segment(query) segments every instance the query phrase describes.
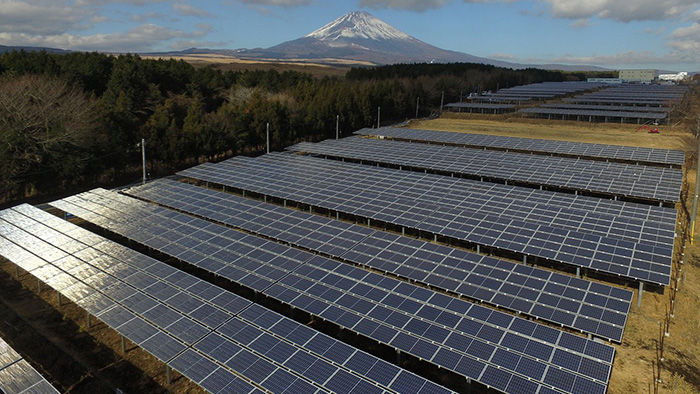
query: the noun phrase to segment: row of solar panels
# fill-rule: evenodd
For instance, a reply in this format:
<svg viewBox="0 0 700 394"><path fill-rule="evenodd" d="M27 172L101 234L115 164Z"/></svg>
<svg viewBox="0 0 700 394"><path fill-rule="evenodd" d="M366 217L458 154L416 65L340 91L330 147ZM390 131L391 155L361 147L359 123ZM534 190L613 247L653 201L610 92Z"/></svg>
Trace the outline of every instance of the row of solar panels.
<svg viewBox="0 0 700 394"><path fill-rule="evenodd" d="M591 121L603 119L607 122L619 119L622 122L627 122L631 120L635 120L639 123L644 123L649 121L662 122L669 117L667 113L663 113L639 110L635 111L605 110L570 109L554 108L532 107L530 108L522 108L517 112L528 114L544 115L553 116L553 115L567 117L566 120L576 116L578 120Z"/></svg>
<svg viewBox="0 0 700 394"><path fill-rule="evenodd" d="M613 347L500 312L393 278L247 234L191 216L102 190L96 190L52 203L90 222L192 265L259 292L285 305L301 310L401 352L507 393L605 393L614 355Z"/></svg>
<svg viewBox="0 0 700 394"><path fill-rule="evenodd" d="M0 337L0 392L6 394L24 394L37 393L46 394L59 393L59 391L52 385L26 360L18 353L6 342Z"/></svg>
<svg viewBox="0 0 700 394"><path fill-rule="evenodd" d="M459 111L461 112L463 110L473 112L483 111L496 112L514 111L517 107L513 104L484 103L453 103L445 105L445 108Z"/></svg>
<svg viewBox="0 0 700 394"><path fill-rule="evenodd" d="M354 133L359 135L379 137L418 142L445 144L468 147L507 150L566 156L573 156L583 158L601 159L613 161L636 162L646 164L668 165L678 167L682 166L685 159L684 151L652 148L597 144L566 141L545 140L528 138L438 131L388 127L383 127L378 129L362 129Z"/></svg>
<svg viewBox="0 0 700 394"><path fill-rule="evenodd" d="M572 98L563 99L564 101L581 103L588 102L604 103L613 104L622 104L626 103L632 106L668 106L668 102L676 102L681 100L687 91L687 87L683 86L655 85L614 85L604 89L594 92L582 94ZM637 112L643 112L644 110L640 108Z"/></svg>
<svg viewBox="0 0 700 394"><path fill-rule="evenodd" d="M683 177L683 172L679 169L610 162L583 160L565 157L554 157L502 151L467 149L458 147L411 143L399 141L349 137L339 140L327 140L316 143L300 143L286 149L292 151L380 164L422 171L430 171L473 178L484 178L494 181L516 182L520 185L526 184L536 187L542 186L559 190L595 193L617 198L639 198L655 203L661 202L673 204L679 200Z"/></svg>
<svg viewBox="0 0 700 394"><path fill-rule="evenodd" d="M569 109L576 110L603 111L613 111L636 112L640 111L641 108L637 106L611 105L595 105L577 104L555 103L550 104L543 104L538 107L543 108ZM671 107L645 107L642 111L647 112L669 113L671 111Z"/></svg>
<svg viewBox="0 0 700 394"><path fill-rule="evenodd" d="M31 206L23 205L0 212L0 254L49 285L102 321L110 327L209 392L216 393L240 393L287 392L448 393L446 389L332 338L179 270L94 234Z"/></svg>
<svg viewBox="0 0 700 394"><path fill-rule="evenodd" d="M461 241L527 256L583 267L649 283L665 285L669 284L673 245L636 242L539 224L525 220L484 213L475 214L469 210L454 206L462 196L467 204L469 196L464 197L470 186L466 180L435 175L366 166L282 153L265 155L256 159L236 158L217 164L203 164L178 173L181 176L286 200L353 216L364 220L368 219L443 237L447 240Z"/></svg>
<svg viewBox="0 0 700 394"><path fill-rule="evenodd" d="M486 303L618 342L621 341L632 292L609 286L502 260L340 221L171 180L160 180L139 188L128 190L128 194L184 212L319 253L373 269Z"/></svg>
<svg viewBox="0 0 700 394"><path fill-rule="evenodd" d="M587 91L599 88L604 85L599 83L577 82L546 82L544 83L537 83L501 89L494 93L476 97L471 99L478 101L490 100L494 99L501 100L509 100L526 101L534 99L551 99L563 96L568 94Z"/></svg>

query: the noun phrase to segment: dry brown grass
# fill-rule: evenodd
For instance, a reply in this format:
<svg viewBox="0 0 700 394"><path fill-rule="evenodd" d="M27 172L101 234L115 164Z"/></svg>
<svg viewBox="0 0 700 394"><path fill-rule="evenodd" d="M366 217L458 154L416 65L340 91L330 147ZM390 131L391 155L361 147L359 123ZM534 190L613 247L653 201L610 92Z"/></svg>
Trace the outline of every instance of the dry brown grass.
<svg viewBox="0 0 700 394"><path fill-rule="evenodd" d="M546 121L534 119L478 116L472 116L453 114L446 114L442 117L434 120L419 120L411 122L410 128L437 130L532 138L609 144L687 150L693 150L695 145L692 135L684 129L667 126L659 126L660 134L653 134L640 130L638 125L628 124L575 122L571 121Z"/></svg>
<svg viewBox="0 0 700 394"><path fill-rule="evenodd" d="M203 55L174 56L169 59L183 60L191 64L196 67L211 67L226 71L265 70L275 70L279 72L290 71L306 73L318 78L329 77L344 77L348 70L353 66L358 65L345 62L331 62L330 59L318 59L321 60L328 60L323 63L317 63L294 61L276 61L254 60L237 59L226 55L207 54ZM150 57L144 56L146 58L160 59L160 57L154 56Z"/></svg>
<svg viewBox="0 0 700 394"><path fill-rule="evenodd" d="M686 176L685 182L691 198L686 209L691 212L695 178L694 174L696 142L690 131L681 127L659 127L660 134L650 134L644 131L637 131L638 125L550 121L514 118L448 114L435 120L412 121L409 127L413 128L571 141L685 150L688 164L693 170L685 170ZM661 372L662 381L659 386L659 392L683 394L700 393L700 301L700 235L693 246L687 245L682 270L684 276L681 289L677 296L676 309L670 325L669 336L665 338L664 355ZM653 393L653 364L657 357L657 348L660 337L660 325L670 304L670 289L666 288L664 294L644 292L641 308L637 308L637 291L633 302L622 344L615 346L617 351L608 390L609 394ZM687 219L681 214L682 219L678 229L678 235L687 230ZM676 251L681 247L679 239Z"/></svg>

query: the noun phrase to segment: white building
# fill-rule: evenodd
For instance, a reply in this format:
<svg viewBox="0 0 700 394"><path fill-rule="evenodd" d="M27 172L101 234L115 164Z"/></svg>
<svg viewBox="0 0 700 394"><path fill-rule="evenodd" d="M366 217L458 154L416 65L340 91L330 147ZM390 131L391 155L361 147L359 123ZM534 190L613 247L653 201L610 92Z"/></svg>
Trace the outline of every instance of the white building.
<svg viewBox="0 0 700 394"><path fill-rule="evenodd" d="M628 70L619 70L619 78L625 82L648 83L653 83L659 79L659 75L658 70L652 69L632 69Z"/></svg>
<svg viewBox="0 0 700 394"><path fill-rule="evenodd" d="M688 72L680 72L676 74L660 74L658 79L664 81L679 82L684 80L689 77L688 76Z"/></svg>

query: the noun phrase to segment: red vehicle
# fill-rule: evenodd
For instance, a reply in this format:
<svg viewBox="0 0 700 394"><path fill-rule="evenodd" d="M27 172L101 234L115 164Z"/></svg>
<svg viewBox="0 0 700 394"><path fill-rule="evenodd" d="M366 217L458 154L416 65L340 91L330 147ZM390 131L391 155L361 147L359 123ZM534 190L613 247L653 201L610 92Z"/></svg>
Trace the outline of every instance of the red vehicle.
<svg viewBox="0 0 700 394"><path fill-rule="evenodd" d="M658 127L655 127L653 128L649 126L642 126L637 129L637 131L638 131L643 129L648 130L648 133L653 133L658 134L659 132Z"/></svg>

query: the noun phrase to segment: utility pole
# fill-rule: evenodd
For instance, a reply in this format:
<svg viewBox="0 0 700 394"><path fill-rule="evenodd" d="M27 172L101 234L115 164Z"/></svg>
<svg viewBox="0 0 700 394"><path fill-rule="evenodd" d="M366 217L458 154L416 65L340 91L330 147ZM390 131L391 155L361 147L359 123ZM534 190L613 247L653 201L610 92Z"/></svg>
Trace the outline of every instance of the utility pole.
<svg viewBox="0 0 700 394"><path fill-rule="evenodd" d="M270 153L270 126L269 121L266 126L266 135L267 149L267 153Z"/></svg>
<svg viewBox="0 0 700 394"><path fill-rule="evenodd" d="M440 113L442 113L443 112L444 102L445 93L443 89L441 98Z"/></svg>
<svg viewBox="0 0 700 394"><path fill-rule="evenodd" d="M417 98L416 113L415 117L417 120L419 112L420 97Z"/></svg>
<svg viewBox="0 0 700 394"><path fill-rule="evenodd" d="M336 118L336 140L340 139L339 138L339 115L337 115Z"/></svg>
<svg viewBox="0 0 700 394"><path fill-rule="evenodd" d="M380 124L381 124L380 120L381 116L381 107L378 107L377 124L377 128L380 128Z"/></svg>
<svg viewBox="0 0 700 394"><path fill-rule="evenodd" d="M147 174L146 169L146 162L145 143L145 139L142 138L141 144L142 150L142 185L145 185L146 181Z"/></svg>

